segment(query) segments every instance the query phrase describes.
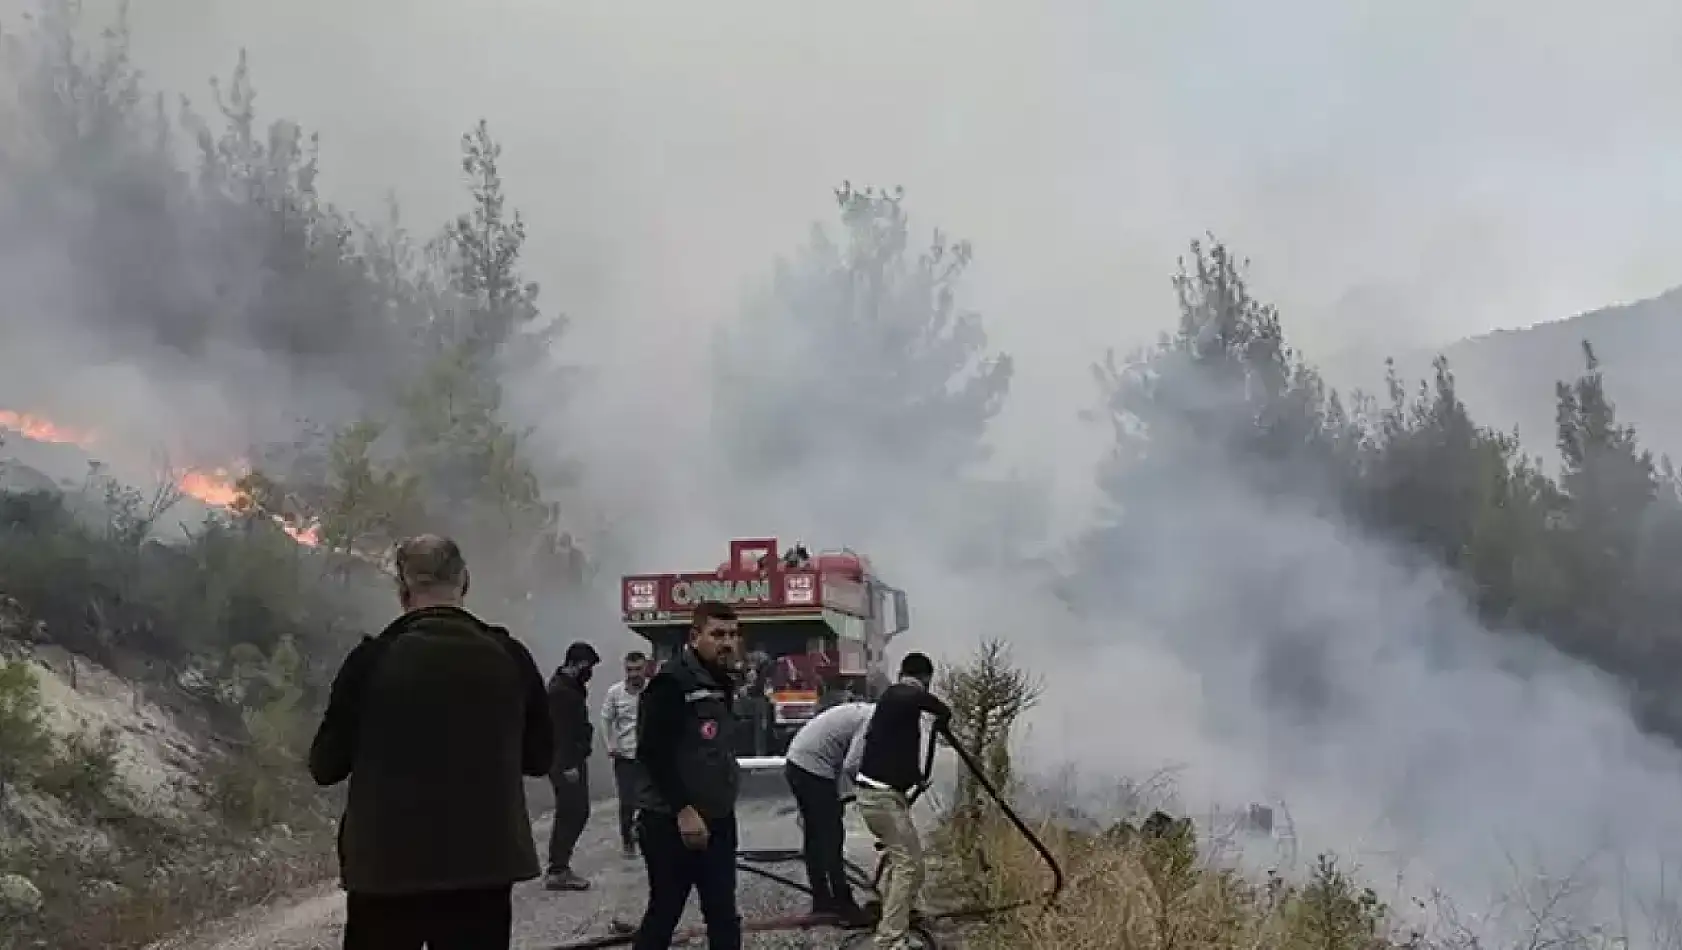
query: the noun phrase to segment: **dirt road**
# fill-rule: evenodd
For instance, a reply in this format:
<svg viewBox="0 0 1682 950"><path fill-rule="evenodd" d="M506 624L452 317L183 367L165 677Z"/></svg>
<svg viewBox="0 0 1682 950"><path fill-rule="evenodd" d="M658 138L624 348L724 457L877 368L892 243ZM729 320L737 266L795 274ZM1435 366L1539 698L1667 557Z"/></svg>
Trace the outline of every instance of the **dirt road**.
<svg viewBox="0 0 1682 950"><path fill-rule="evenodd" d="M606 933L615 917L635 922L643 910L646 884L641 862L622 858L618 849L612 802L597 803L579 850L575 868L594 882L592 891L581 893L550 893L535 881L516 886L514 901L514 947L518 950L548 950L580 937ZM344 913L343 895L336 887L255 911L158 946L153 950L337 950ZM783 796L743 801L739 816L742 849L798 848L801 839L791 800ZM803 911L807 898L756 876L743 873L739 879L739 906L745 918ZM842 935L830 930L800 934L748 935L744 946L761 950L774 948L830 950L844 946ZM849 850L862 867L873 867L871 840L854 815L849 815ZM805 875L800 864L768 868L803 882ZM549 828L545 819L536 828L541 853ZM869 939L856 935L846 946L869 945ZM698 908L692 898L688 916L699 924Z"/></svg>

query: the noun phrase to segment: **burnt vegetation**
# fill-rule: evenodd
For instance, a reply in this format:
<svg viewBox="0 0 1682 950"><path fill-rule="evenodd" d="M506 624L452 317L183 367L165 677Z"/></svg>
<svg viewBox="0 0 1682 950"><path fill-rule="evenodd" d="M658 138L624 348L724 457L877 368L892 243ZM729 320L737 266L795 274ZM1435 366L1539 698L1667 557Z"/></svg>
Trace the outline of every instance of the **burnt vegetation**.
<svg viewBox="0 0 1682 950"><path fill-rule="evenodd" d="M42 906L2 922L0 946L132 947L201 917L318 876L327 867L330 802L302 784L297 760L333 664L390 607L376 561L393 539L424 529L451 531L471 547L514 553L474 578L510 624L529 623L590 582L593 566L562 538L564 478L541 478L523 432L504 421L502 382L508 372L551 373L529 357L562 343L567 321L543 310L521 263L526 227L503 190L497 142L482 122L461 138L466 210L427 240L415 240L396 215L372 224L337 209L317 192L314 140L291 121L261 122L244 58L210 96L210 114L145 93L119 25L86 45L73 1L53 0L0 46L10 98L0 106L0 259L68 261L78 292L55 303L160 374L223 346L247 347L284 363L305 388L345 395L282 438L257 443L236 504L163 543L180 498L124 488L98 470L67 490L0 493L0 638L16 656L0 669L0 831L0 872L33 880ZM1127 543L1165 513L1127 502L1171 482L1179 492L1243 490L1348 521L1444 573L1486 628L1544 641L1621 679L1647 729L1682 740L1682 709L1670 688L1682 670L1682 478L1617 417L1615 391L1585 340L1581 372L1555 391L1557 466L1527 454L1516 433L1495 431L1471 419L1445 361L1423 382L1391 377L1384 394L1335 394L1289 345L1279 313L1250 294L1241 262L1220 243L1196 243L1175 279L1180 320L1154 348L1092 367L1113 451L1097 476L1116 511L1082 538L1095 587L1152 554ZM720 431L746 472L767 476L868 465L886 480L821 484L847 512L949 506L972 512L951 563L1004 563L1045 525L1032 485L977 477L989 427L1008 397L1014 367L960 300L973 249L938 232L916 240L901 192L841 187L838 232L815 231L716 343ZM1135 819L1095 832L1054 830L1077 891L1070 914L1008 919L977 939L1000 946L1096 947L1121 932L1136 946L1371 948L1392 943L1386 908L1327 857L1300 883L1248 882L1197 860L1197 830L1183 823L1142 827ZM118 789L108 735L57 736L45 727L32 651L48 645L118 672L148 698L202 724L214 756L199 775L215 821L189 829L162 826ZM1037 701L1040 686L997 643L944 677L958 720L1000 785L1015 785L1009 753L1016 720ZM954 807L946 886L954 893L1012 897L1039 887L1027 856L966 790ZM112 829L104 849L54 848L25 834L24 795L62 799ZM149 874L158 853L216 855ZM843 494L895 484L895 505ZM241 860L255 838L286 860ZM319 547L300 546L282 527L316 532ZM820 388L800 375L816 364L831 376ZM788 349L772 361L759 349L769 337Z"/></svg>

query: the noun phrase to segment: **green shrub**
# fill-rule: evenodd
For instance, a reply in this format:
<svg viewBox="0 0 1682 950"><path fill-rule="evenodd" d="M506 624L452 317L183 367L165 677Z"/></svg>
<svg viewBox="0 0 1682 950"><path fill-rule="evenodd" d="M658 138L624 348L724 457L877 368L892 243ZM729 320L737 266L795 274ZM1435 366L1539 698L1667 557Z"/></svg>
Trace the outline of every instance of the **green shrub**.
<svg viewBox="0 0 1682 950"><path fill-rule="evenodd" d="M1318 857L1307 882L1291 894L1285 908L1286 915L1303 948L1351 948L1358 950L1389 946L1385 934L1388 910L1375 891L1360 884L1329 855L1323 854Z"/></svg>
<svg viewBox="0 0 1682 950"><path fill-rule="evenodd" d="M120 745L116 730L108 725L93 735L85 731L63 738L49 764L37 778L35 784L39 789L84 809L96 808L110 802L117 779L117 755Z"/></svg>
<svg viewBox="0 0 1682 950"><path fill-rule="evenodd" d="M53 750L52 736L44 723L39 684L29 663L22 660L0 660L0 783L31 781L48 766Z"/></svg>
<svg viewBox="0 0 1682 950"><path fill-rule="evenodd" d="M953 712L951 731L956 740L976 758L989 784L1008 796L1016 783L1011 761L1011 745L1019 719L1037 703L1042 688L1039 681L1014 663L1007 643L992 639L980 645L966 662L942 670L934 690L945 698ZM968 771L960 770L955 798L944 817L953 856L966 871L978 871L987 858L976 846L985 816L992 813L992 804Z"/></svg>
<svg viewBox="0 0 1682 950"><path fill-rule="evenodd" d="M280 750L252 741L214 762L207 770L206 777L211 805L229 828L254 833L265 831L279 824L292 822L302 816L308 804L304 797L308 794L296 777L304 768L299 761Z"/></svg>

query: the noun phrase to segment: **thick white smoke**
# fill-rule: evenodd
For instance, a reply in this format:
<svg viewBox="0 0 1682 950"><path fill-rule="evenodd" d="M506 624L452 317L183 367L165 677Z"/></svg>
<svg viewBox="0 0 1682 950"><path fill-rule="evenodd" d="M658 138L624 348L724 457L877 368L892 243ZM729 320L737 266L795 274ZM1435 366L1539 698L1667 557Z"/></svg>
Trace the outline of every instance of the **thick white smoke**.
<svg viewBox="0 0 1682 950"><path fill-rule="evenodd" d="M267 4L227 1L211 10L159 4L135 10L138 54L168 88L193 89L248 45L266 105L325 131L329 190L368 207L391 186L423 221L453 210L455 136L482 113L506 141L511 192L533 223L535 274L575 319L564 361L586 367L568 399L513 383L514 411L550 457L585 463L565 502L580 511L609 570L687 570L716 563L729 537L765 534L861 548L911 597L917 624L906 645L954 658L983 637L1004 636L1047 684L1025 755L1050 773L1071 760L1096 801L1114 784L1172 768L1187 807L1285 801L1304 853L1332 848L1412 895L1440 888L1468 915L1497 911L1493 932L1523 925L1523 909L1496 898L1533 891L1537 874L1586 877L1584 920L1662 916L1665 847L1679 839L1682 769L1674 750L1636 734L1612 685L1536 645L1483 632L1438 575L1321 514L1255 498L1235 473L1157 482L1128 502L1158 513L1127 543L1150 556L1095 571L1106 596L1079 613L1053 594L1044 568L953 567L980 511L959 489L910 491L866 453L761 479L740 470L713 431L709 342L826 208L827 189L845 177L908 185L915 226L941 223L978 242L972 299L1021 372L995 432L997 476L1016 468L1052 490L1038 556L1092 523L1091 474L1103 437L1074 423L1091 394L1085 367L1102 346L1142 340L1174 319L1166 276L1185 238L1211 227L1259 261L1258 282L1310 350L1432 342L1661 289L1678 246L1672 49L1682 7L1629 2L1614 17L1566 4L1412 4L1384 11L1314 0L1275 5L993 4L959 11L938 3L794 4ZM46 312L44 270L8 258L4 299ZM8 364L38 337L23 322L5 324ZM830 385L830 367L807 355L810 386ZM29 361L64 360L68 335ZM762 339L766 361L801 341Z"/></svg>

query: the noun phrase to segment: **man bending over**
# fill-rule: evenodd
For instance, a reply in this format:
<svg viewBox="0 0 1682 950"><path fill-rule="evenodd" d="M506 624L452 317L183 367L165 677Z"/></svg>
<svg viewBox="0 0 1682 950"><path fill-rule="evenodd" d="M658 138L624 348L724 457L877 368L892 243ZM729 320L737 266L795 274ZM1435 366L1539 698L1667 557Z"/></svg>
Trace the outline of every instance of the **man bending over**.
<svg viewBox="0 0 1682 950"><path fill-rule="evenodd" d="M927 655L913 652L902 659L899 681L887 689L877 701L866 731L857 777L858 805L867 826L883 848L882 915L874 937L878 950L911 950L910 931L911 915L924 878L924 859L920 838L910 816L909 794L926 779L922 771L922 714L933 714L937 730L950 722L951 709L928 691L935 669Z"/></svg>

